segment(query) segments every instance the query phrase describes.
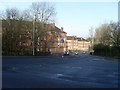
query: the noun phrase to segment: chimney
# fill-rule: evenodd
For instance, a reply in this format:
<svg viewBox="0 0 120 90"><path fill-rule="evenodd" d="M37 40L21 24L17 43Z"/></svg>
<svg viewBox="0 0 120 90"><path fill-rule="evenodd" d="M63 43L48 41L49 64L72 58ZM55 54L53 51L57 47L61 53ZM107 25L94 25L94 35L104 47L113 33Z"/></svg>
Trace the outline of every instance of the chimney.
<svg viewBox="0 0 120 90"><path fill-rule="evenodd" d="M53 23L53 26L55 26L55 23Z"/></svg>
<svg viewBox="0 0 120 90"><path fill-rule="evenodd" d="M63 27L61 27L61 31L63 32Z"/></svg>
<svg viewBox="0 0 120 90"><path fill-rule="evenodd" d="M51 26L53 28L55 28L55 23L52 23Z"/></svg>

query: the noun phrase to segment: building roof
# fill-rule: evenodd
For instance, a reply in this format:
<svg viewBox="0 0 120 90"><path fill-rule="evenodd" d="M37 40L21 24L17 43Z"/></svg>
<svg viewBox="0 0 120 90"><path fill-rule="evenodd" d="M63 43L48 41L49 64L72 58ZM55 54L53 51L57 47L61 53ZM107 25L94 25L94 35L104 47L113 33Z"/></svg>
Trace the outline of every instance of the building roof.
<svg viewBox="0 0 120 90"><path fill-rule="evenodd" d="M77 41L85 41L85 39L81 37L76 38L79 40Z"/></svg>
<svg viewBox="0 0 120 90"><path fill-rule="evenodd" d="M67 40L74 40L83 41L87 41L87 40L81 37L71 36L67 36Z"/></svg>
<svg viewBox="0 0 120 90"><path fill-rule="evenodd" d="M55 26L55 29L54 30L58 32L60 32L60 29L59 28Z"/></svg>
<svg viewBox="0 0 120 90"><path fill-rule="evenodd" d="M51 31L54 31L58 33L63 33L68 34L63 30L62 30L56 26L54 25L56 24L50 24L48 25L53 25L51 26L55 28L51 28L50 32Z"/></svg>
<svg viewBox="0 0 120 90"><path fill-rule="evenodd" d="M77 39L76 36L67 36L67 40L76 40Z"/></svg>
<svg viewBox="0 0 120 90"><path fill-rule="evenodd" d="M73 36L67 36L67 40L73 40Z"/></svg>

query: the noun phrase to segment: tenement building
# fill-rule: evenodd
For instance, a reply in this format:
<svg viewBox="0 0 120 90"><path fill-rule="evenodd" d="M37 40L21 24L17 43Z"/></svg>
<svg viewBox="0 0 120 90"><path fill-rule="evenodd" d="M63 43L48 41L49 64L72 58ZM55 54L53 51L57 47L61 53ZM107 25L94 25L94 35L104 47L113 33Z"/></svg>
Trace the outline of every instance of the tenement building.
<svg viewBox="0 0 120 90"><path fill-rule="evenodd" d="M67 40L68 50L76 50L85 51L89 51L90 46L90 42L81 37L71 36L67 36Z"/></svg>

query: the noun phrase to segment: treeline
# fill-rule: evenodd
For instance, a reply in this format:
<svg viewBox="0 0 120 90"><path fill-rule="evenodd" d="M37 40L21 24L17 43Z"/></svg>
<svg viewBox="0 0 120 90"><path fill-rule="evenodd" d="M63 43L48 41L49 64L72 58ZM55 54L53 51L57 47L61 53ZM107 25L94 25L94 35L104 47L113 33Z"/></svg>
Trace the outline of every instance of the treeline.
<svg viewBox="0 0 120 90"><path fill-rule="evenodd" d="M96 44L95 46L94 44L93 50L94 48L94 53L95 55L108 56L113 57L120 58L120 47L112 46L105 45L101 44Z"/></svg>
<svg viewBox="0 0 120 90"><path fill-rule="evenodd" d="M33 53L33 42L34 44L34 51L36 55L38 50L39 49L40 53L41 54L42 54L41 52L47 52L48 50L48 46L53 44L52 40L51 42L50 39L51 39L55 36L55 32L51 32L52 34L53 35L48 34L48 29L47 31L46 25L48 25L51 23L55 23L55 18L56 12L53 4L51 3L42 2L38 3L32 3L30 7L31 8L25 9L27 10L20 11L19 9L15 8L9 8L4 11L4 13L1 13L0 19L2 20L2 54L5 55L32 55ZM40 48L41 46L42 48L41 50ZM42 41L42 46L41 44ZM37 47L39 46L39 48ZM48 39L49 38L49 41Z"/></svg>
<svg viewBox="0 0 120 90"><path fill-rule="evenodd" d="M107 23L103 24L97 28L95 30L94 39L93 37L94 41L93 50L94 50L94 54L97 55L107 56L116 57L120 58L120 23L109 22L111 23Z"/></svg>

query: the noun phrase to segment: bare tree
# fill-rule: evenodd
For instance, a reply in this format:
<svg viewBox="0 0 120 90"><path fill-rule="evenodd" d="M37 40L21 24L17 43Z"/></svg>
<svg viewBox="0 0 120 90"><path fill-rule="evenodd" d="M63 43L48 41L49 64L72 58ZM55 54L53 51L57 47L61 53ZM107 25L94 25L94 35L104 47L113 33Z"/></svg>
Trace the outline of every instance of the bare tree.
<svg viewBox="0 0 120 90"><path fill-rule="evenodd" d="M11 19L17 19L15 20L19 19L20 15L19 17L20 14L19 13L20 11L16 8L12 8L10 9L6 9L6 17L9 17Z"/></svg>
<svg viewBox="0 0 120 90"><path fill-rule="evenodd" d="M110 37L111 33L110 29L109 24L102 24L100 27L96 28L95 34L95 38L97 43L101 43L105 45L109 45L110 43Z"/></svg>
<svg viewBox="0 0 120 90"><path fill-rule="evenodd" d="M56 14L55 10L54 5L48 2L35 2L34 4L33 2L31 8L33 9L31 9L33 16L36 15L36 19L40 21L41 22L46 23L50 23L54 21L54 18ZM33 13L34 13L34 14L33 15Z"/></svg>
<svg viewBox="0 0 120 90"><path fill-rule="evenodd" d="M96 27L95 38L96 43L101 43L105 45L113 45L119 47L120 45L120 34L119 27L120 29L119 24L119 23L110 22L109 24L104 24L97 28Z"/></svg>
<svg viewBox="0 0 120 90"><path fill-rule="evenodd" d="M48 29L47 30L46 25L55 21L54 18L56 14L55 10L54 5L50 4L52 3L40 2L42 3L32 3L31 8L29 9L23 10L22 12L16 8L10 8L6 9L5 13L4 14L0 14L0 20L1 18L3 23L2 28L3 26L2 31L3 31L2 34L3 49L7 51L5 52L11 52L13 50L17 50L18 43L22 40L18 37L22 37L22 34L27 32L29 29L32 36L33 27L34 28L35 44L36 45L35 48L38 46L38 42L40 46L41 44L41 40L43 40L43 41L46 45L44 46L49 46L47 45L49 40L44 40L50 37L49 36L47 33Z"/></svg>
<svg viewBox="0 0 120 90"><path fill-rule="evenodd" d="M20 16L20 11L16 8L12 8L10 9L11 8L7 9L6 10L4 17L3 15L4 19L2 19L2 31L3 29L2 35L3 49L3 51L9 52L16 51L18 48L18 44L20 40L19 39L20 34L25 30L26 25L25 25L21 15Z"/></svg>
<svg viewBox="0 0 120 90"><path fill-rule="evenodd" d="M93 28L92 26L89 30L89 34L90 44L90 49L92 49L94 42L94 37Z"/></svg>
<svg viewBox="0 0 120 90"><path fill-rule="evenodd" d="M2 36L3 34L2 39L3 44L2 47L3 45L3 50L6 50L8 52L13 52L11 51L15 50L16 46L15 47L17 39L17 38L14 36L18 34L16 33L15 32L17 28L17 24L16 21L19 17L19 12L16 8L12 8L10 9L6 9L5 15L3 16L4 18L2 20L2 30L3 28Z"/></svg>
<svg viewBox="0 0 120 90"><path fill-rule="evenodd" d="M113 44L114 45L118 47L120 47L120 29L119 31L120 28L119 23L112 23L114 22L110 23L111 35L111 40Z"/></svg>
<svg viewBox="0 0 120 90"><path fill-rule="evenodd" d="M39 45L41 48L40 44L41 46L41 42L45 43L44 47L45 46L47 46L46 43L47 44L46 40L48 36L47 35L49 34L46 34L48 30L47 31L46 25L49 23L53 23L54 22L54 18L56 14L54 6L50 3L42 2L34 2L36 3L32 3L31 8L31 17L34 17L35 19L35 24L34 22L35 27L35 31L36 31L34 36L36 36L34 38L35 42L35 46L36 44L35 49L37 47L38 43L39 42ZM38 38L39 38L40 42L39 40L38 42ZM44 37L45 40L43 40Z"/></svg>
<svg viewBox="0 0 120 90"><path fill-rule="evenodd" d="M33 16L29 15L31 14L31 10L30 9L26 9L22 11L21 18L25 21L32 21L33 20Z"/></svg>

